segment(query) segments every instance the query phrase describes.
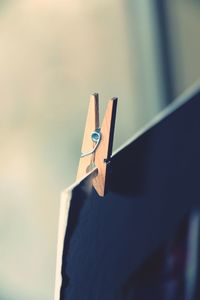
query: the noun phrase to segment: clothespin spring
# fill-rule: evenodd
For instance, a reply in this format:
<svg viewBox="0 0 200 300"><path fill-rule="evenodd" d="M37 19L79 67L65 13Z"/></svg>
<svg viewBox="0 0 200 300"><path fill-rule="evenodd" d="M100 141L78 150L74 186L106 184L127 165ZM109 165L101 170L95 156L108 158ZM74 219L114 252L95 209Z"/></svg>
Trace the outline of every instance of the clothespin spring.
<svg viewBox="0 0 200 300"><path fill-rule="evenodd" d="M81 153L81 158L82 158L89 155L93 154L96 150L100 143L101 139L101 133L100 128L97 128L96 130L91 133L91 137L92 141L96 143L93 149L85 153Z"/></svg>

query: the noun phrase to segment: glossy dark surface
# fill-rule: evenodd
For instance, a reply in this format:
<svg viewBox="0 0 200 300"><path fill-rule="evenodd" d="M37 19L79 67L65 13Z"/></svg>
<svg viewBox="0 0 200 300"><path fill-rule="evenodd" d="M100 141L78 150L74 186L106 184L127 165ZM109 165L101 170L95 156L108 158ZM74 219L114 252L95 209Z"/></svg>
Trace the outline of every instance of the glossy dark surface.
<svg viewBox="0 0 200 300"><path fill-rule="evenodd" d="M100 198L94 190L87 196L81 184L74 189L70 210L68 228L65 240L65 247L63 255L63 267L62 271L63 281L61 292L61 300L141 300L133 294L134 279L138 271L147 258L151 256L160 246L173 237L183 217L200 204L200 95L198 91L189 101L139 137L113 157L109 177L109 192L104 198ZM154 299L149 295L148 299Z"/></svg>

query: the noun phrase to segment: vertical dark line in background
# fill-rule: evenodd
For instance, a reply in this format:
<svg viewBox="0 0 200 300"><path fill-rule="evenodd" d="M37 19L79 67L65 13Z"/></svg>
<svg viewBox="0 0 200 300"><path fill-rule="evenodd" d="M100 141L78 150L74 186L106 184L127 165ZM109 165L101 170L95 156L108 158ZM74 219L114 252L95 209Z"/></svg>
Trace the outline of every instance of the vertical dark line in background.
<svg viewBox="0 0 200 300"><path fill-rule="evenodd" d="M171 102L175 97L175 85L173 73L173 62L171 52L171 43L170 39L169 22L169 18L167 6L167 1L165 0L154 0L155 11L155 15L157 19L156 21L158 30L158 44L160 48L159 50L160 54L161 72L163 79L163 87L165 99L165 103L167 104Z"/></svg>

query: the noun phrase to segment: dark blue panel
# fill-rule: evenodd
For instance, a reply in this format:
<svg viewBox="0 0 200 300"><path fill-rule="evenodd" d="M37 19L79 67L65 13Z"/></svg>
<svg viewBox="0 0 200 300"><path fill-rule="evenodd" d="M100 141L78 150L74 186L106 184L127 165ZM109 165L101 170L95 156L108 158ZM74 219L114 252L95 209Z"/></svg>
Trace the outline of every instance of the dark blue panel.
<svg viewBox="0 0 200 300"><path fill-rule="evenodd" d="M128 283L145 260L165 242L173 237L174 233L184 216L200 204L200 94L198 91L190 100L160 122L148 130L128 146L122 150L112 158L109 180L110 191L104 198L100 198L93 190L90 196L86 196L81 184L74 189L70 211L68 228L65 240L65 246L63 256L63 267L62 271L63 281L61 292L61 300L125 300L136 299L132 291L132 285Z"/></svg>

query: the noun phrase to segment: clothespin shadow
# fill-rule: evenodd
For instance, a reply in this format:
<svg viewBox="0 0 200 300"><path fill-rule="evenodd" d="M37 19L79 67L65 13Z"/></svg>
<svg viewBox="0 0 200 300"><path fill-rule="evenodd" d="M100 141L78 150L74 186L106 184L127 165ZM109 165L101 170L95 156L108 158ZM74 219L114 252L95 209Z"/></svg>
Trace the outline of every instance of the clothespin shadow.
<svg viewBox="0 0 200 300"><path fill-rule="evenodd" d="M98 94L94 94L90 96L90 99L87 117L85 129L81 151L81 155L77 175L77 180L81 180L89 173L94 169L94 176L92 180L92 184L95 189L100 196L104 196L107 190L107 175L108 167L112 153L113 140L116 114L117 104L117 98L113 98L108 101L101 128L99 122L99 98Z"/></svg>

